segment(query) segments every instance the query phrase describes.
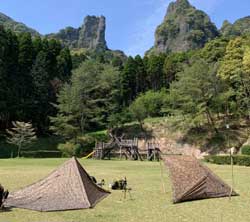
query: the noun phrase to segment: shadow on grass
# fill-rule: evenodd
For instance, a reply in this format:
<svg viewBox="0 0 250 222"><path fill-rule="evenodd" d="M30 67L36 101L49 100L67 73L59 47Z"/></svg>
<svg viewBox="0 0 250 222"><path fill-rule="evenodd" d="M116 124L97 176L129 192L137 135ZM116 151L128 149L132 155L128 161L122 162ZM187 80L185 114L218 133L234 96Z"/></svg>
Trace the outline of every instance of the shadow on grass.
<svg viewBox="0 0 250 222"><path fill-rule="evenodd" d="M12 208L10 207L2 207L4 208L0 209L0 213L12 212Z"/></svg>

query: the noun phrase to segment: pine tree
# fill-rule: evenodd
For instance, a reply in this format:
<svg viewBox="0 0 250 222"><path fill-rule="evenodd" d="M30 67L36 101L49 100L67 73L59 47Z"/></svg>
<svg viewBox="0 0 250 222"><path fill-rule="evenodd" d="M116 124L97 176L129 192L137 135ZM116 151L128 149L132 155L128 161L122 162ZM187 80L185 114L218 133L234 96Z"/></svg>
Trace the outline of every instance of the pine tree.
<svg viewBox="0 0 250 222"><path fill-rule="evenodd" d="M18 59L19 69L19 79L18 77L19 88L18 92L20 104L19 111L20 111L19 118L23 119L27 119L29 118L29 114L32 109L32 94L33 90L31 74L30 73L32 68L33 60L33 47L32 43L31 34L27 33L22 33L19 37L19 55Z"/></svg>
<svg viewBox="0 0 250 222"><path fill-rule="evenodd" d="M120 85L121 83L121 91L122 105L125 106L129 105L134 99L136 96L136 75L137 67L135 62L133 58L131 57L130 56L124 66L124 68L121 74Z"/></svg>
<svg viewBox="0 0 250 222"><path fill-rule="evenodd" d="M1 44L0 51L0 123L3 125L5 125L8 112L7 101L8 97L7 96L8 87L7 76L6 57L6 51L8 47L7 44L7 35L3 27L1 25L0 27L0 46Z"/></svg>
<svg viewBox="0 0 250 222"><path fill-rule="evenodd" d="M48 117L51 107L49 99L49 90L50 86L49 79L49 75L47 71L47 67L48 63L46 53L42 51L40 51L37 56L34 64L31 71L31 75L33 82L34 91L33 92L33 106L32 113L30 113L33 121L37 125L40 132L42 132L47 128L44 126L48 126L48 121L49 121Z"/></svg>
<svg viewBox="0 0 250 222"><path fill-rule="evenodd" d="M148 59L147 71L147 75L149 79L150 85L150 86L152 87L149 87L155 91L159 90L163 87L166 86L166 79L163 70L165 55L164 56L163 54L158 56L154 55L150 56Z"/></svg>
<svg viewBox="0 0 250 222"><path fill-rule="evenodd" d="M5 61L7 72L7 79L8 87L6 92L8 100L7 98L8 115L8 119L5 125L9 125L11 120L16 119L17 119L18 113L18 109L20 101L19 100L19 93L18 95L19 84L18 79L19 81L18 62L18 54L19 50L18 39L16 35L10 31L6 31L7 37L7 47L5 55Z"/></svg>
<svg viewBox="0 0 250 222"><path fill-rule="evenodd" d="M137 55L134 60L136 65L136 87L135 91L136 95L141 94L139 93L145 92L146 88L146 80L147 76L145 75L147 75L145 67L142 59L141 56Z"/></svg>

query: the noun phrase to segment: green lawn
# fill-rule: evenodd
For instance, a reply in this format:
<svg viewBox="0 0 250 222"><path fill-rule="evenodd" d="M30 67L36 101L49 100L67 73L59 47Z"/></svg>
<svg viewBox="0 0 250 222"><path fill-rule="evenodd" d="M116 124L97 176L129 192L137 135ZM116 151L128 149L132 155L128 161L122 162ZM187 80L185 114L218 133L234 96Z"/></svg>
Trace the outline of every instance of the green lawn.
<svg viewBox="0 0 250 222"><path fill-rule="evenodd" d="M19 209L13 209L9 212L0 212L0 222L97 222L101 221L110 222L116 221L121 222L126 222L131 221L140 222L167 221L172 222L187 221L198 222L209 221L242 222L250 220L250 168L235 166L235 190L241 194L241 196L232 198L231 201L227 198L213 199L189 202L173 205L171 201L171 189L167 173L164 167L164 182L167 194L163 192L159 163L153 162L109 161L84 160L80 162L91 175L95 175L98 180L103 178L107 181L111 182L115 178L127 177L129 185L133 188L132 195L134 200L129 200L121 201L122 194L121 191L113 191L112 194L98 204L94 209L60 212L43 213ZM0 182L7 188L12 191L36 181L45 176L59 165L63 163L66 159L16 159L12 160L0 160ZM229 166L208 165L214 172L230 184L231 171Z"/></svg>

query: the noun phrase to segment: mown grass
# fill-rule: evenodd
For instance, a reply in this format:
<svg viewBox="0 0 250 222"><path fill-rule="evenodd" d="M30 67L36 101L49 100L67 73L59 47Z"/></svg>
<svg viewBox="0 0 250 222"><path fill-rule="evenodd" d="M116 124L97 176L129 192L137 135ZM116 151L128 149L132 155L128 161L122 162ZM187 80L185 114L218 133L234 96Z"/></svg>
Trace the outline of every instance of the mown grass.
<svg viewBox="0 0 250 222"><path fill-rule="evenodd" d="M141 221L146 222L163 221L178 222L187 221L204 222L209 221L222 222L249 221L250 215L250 168L236 166L234 171L235 179L234 188L241 195L231 199L227 198L213 199L189 202L173 205L171 201L171 190L169 178L164 166L163 166L163 179L166 190L164 194L161 176L160 165L156 162L147 162L117 161L119 160L109 161L81 160L82 164L88 172L99 180L103 178L109 183L116 178L127 177L129 186L133 187L132 194L133 200L128 199L122 200L122 195L121 191L112 191L112 194L97 205L94 209L60 212L43 213L19 209L13 209L9 212L0 212L0 222L102 222L124 222ZM0 160L0 183L10 190L16 190L46 176L47 174L65 161L65 159L12 159L10 160ZM231 183L231 175L230 166L226 166L208 165L214 172L224 179L227 183Z"/></svg>

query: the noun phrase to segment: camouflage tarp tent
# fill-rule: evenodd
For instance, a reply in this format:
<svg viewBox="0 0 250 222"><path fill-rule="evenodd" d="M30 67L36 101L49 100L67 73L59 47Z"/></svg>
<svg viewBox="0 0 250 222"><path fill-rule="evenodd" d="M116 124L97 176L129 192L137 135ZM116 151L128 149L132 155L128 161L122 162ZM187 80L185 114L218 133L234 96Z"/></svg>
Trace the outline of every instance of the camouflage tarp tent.
<svg viewBox="0 0 250 222"><path fill-rule="evenodd" d="M90 177L77 160L74 156L73 158L64 163L64 164L54 171L47 177L25 188L10 194L5 206L21 208L34 210L41 211L56 211L69 210L89 208L93 207L101 200L107 196L109 192L104 190L93 183Z"/></svg>
<svg viewBox="0 0 250 222"><path fill-rule="evenodd" d="M209 169L205 166L201 164L198 160L190 156L168 156L163 158L165 164L169 170L170 176L172 182L173 198L173 202L177 203L190 200L204 199L209 198L224 197L232 195L232 196L239 195L233 190L231 194L231 188L226 184Z"/></svg>

